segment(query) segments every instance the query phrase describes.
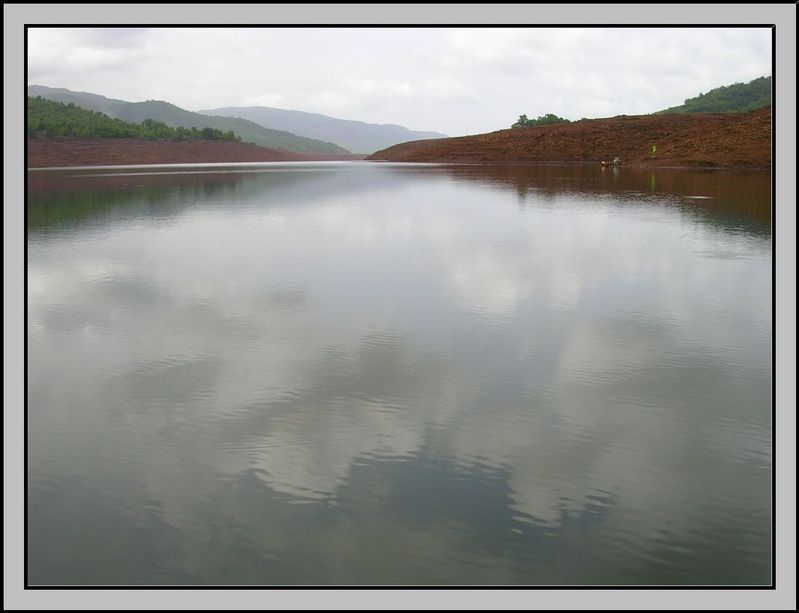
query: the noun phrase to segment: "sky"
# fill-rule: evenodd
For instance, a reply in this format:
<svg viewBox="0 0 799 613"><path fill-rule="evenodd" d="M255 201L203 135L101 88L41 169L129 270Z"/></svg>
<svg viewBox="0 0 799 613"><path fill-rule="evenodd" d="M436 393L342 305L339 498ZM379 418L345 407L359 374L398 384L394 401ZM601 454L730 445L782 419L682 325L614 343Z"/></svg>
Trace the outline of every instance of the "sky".
<svg viewBox="0 0 799 613"><path fill-rule="evenodd" d="M550 113L572 120L649 113L673 106L710 89L771 74L771 30L766 28L245 28L31 28L28 32L28 83L86 91L128 101L165 100L192 111L229 106L267 106L320 113L344 119L400 124L411 129L437 131L453 136L488 132L509 127L522 113L531 118Z"/></svg>

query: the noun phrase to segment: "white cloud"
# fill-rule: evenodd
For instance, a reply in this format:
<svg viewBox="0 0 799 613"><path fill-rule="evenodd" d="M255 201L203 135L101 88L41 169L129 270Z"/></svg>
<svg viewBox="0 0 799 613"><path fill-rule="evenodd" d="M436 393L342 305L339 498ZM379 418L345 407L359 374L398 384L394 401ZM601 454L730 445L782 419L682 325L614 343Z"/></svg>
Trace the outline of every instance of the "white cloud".
<svg viewBox="0 0 799 613"><path fill-rule="evenodd" d="M430 99L444 103L465 103L479 100L478 95L473 90L466 86L460 80L447 76L427 78L424 82L422 89L423 94Z"/></svg>

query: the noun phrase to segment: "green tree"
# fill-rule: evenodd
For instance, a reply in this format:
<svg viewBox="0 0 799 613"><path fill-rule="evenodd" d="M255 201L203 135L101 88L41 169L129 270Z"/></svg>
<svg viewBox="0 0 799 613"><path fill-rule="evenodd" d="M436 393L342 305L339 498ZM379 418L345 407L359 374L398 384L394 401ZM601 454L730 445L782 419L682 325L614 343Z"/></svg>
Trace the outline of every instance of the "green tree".
<svg viewBox="0 0 799 613"><path fill-rule="evenodd" d="M535 119L528 119L526 115L520 115L519 119L510 127L514 128L533 127L535 126L570 123L570 120L558 116L550 113L549 114L543 115Z"/></svg>
<svg viewBox="0 0 799 613"><path fill-rule="evenodd" d="M530 121L525 114L523 114L519 116L519 119L510 127L515 128L526 127L529 125L529 121Z"/></svg>

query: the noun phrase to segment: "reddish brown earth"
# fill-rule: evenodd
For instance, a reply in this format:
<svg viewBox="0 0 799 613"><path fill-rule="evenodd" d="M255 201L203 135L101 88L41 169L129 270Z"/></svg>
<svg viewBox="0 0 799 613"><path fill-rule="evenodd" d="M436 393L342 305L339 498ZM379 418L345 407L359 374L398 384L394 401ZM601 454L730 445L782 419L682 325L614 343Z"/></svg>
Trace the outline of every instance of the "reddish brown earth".
<svg viewBox="0 0 799 613"><path fill-rule="evenodd" d="M621 116L607 119L583 120L565 124L512 129L471 136L401 143L373 154L366 159L402 162L474 162L539 161L588 162L612 161L618 155L625 165L648 166L760 167L771 166L771 107L748 113L730 113L642 116ZM657 148L654 157L651 150L654 144Z"/></svg>
<svg viewBox="0 0 799 613"><path fill-rule="evenodd" d="M364 159L362 155L302 154L266 148L251 144L228 141L194 140L186 141L166 141L131 139L114 139L38 138L27 140L27 164L28 168L104 165L196 163L338 160Z"/></svg>

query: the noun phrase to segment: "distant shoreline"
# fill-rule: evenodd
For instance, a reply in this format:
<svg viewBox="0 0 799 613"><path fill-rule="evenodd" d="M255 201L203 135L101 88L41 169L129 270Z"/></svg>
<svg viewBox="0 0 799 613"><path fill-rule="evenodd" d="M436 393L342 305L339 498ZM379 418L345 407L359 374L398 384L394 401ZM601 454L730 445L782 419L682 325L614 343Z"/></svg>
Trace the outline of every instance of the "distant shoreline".
<svg viewBox="0 0 799 613"><path fill-rule="evenodd" d="M297 153L267 148L251 144L231 141L202 140L175 141L113 138L105 139L54 138L28 138L27 143L27 168L46 168L114 165L249 162L363 160L367 155L351 154Z"/></svg>

